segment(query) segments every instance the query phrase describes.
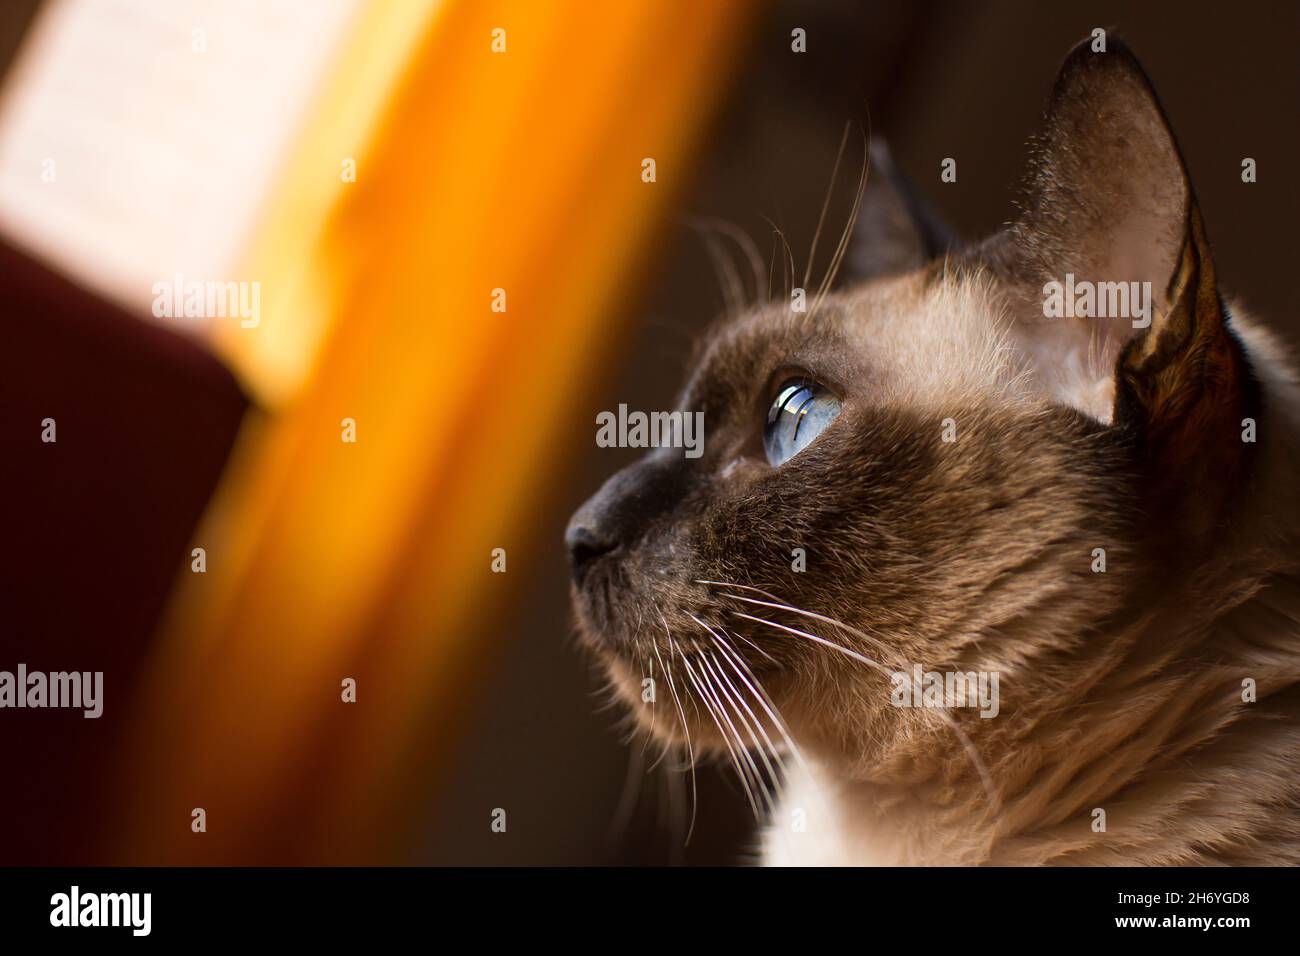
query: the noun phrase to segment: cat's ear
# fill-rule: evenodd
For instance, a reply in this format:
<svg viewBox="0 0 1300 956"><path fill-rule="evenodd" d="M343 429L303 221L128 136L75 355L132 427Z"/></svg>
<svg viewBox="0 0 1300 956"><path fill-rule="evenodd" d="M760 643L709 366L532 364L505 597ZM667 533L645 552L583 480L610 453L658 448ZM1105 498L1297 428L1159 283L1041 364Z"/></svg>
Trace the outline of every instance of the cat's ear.
<svg viewBox="0 0 1300 956"><path fill-rule="evenodd" d="M1194 199L1180 152L1150 83L1134 56L1118 38L1108 38L1108 50L1095 53L1087 40L1074 48L1063 63L1053 90L1044 129L1033 145L1022 201L1022 215L1011 229L1012 252L1022 267L1033 270L1042 280L1062 279L1065 273L1093 281L1150 281L1162 295L1181 256Z"/></svg>
<svg viewBox="0 0 1300 956"><path fill-rule="evenodd" d="M1067 57L1055 85L1044 134L1032 163L1022 217L1008 238L1021 275L1041 285L1040 307L1046 301L1047 283L1109 283L1148 283L1149 297L1145 316L1131 295L1128 315L1089 319L1114 345L1114 424L1133 429L1153 470L1179 486L1203 497L1196 510L1210 514L1250 449L1241 439L1242 422L1254 406L1254 388L1244 351L1228 324L1202 220L1180 151L1147 76L1126 46L1111 37L1104 53L1082 44Z"/></svg>
<svg viewBox="0 0 1300 956"><path fill-rule="evenodd" d="M945 224L932 207L897 167L886 144L877 137L870 144L867 182L842 273L846 282L858 282L911 271L957 247L956 233Z"/></svg>

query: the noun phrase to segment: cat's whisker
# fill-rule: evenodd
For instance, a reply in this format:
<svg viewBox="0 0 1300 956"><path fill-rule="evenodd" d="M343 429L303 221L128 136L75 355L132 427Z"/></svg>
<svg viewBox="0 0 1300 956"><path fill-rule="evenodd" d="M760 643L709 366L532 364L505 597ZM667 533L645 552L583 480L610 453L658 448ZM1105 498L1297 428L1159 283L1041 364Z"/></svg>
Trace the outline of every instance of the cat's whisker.
<svg viewBox="0 0 1300 956"><path fill-rule="evenodd" d="M978 774L987 797L994 810L1001 806L1001 802L983 761L973 743L951 715L942 710L924 710L923 714L932 714L949 728L957 738ZM835 619L788 605L769 593L749 586L697 579L697 583L719 587L734 587L763 594L774 601L773 607L828 623L873 644L879 643L860 630ZM735 615L809 639L832 648L876 669L892 679L892 672L879 663L857 652L813 634L740 612L732 611ZM723 594L732 599L754 604L766 603L732 594Z"/></svg>
<svg viewBox="0 0 1300 956"><path fill-rule="evenodd" d="M695 824L698 801L694 752L689 725L677 691L672 673L671 664L665 665L656 643L652 641L652 647L666 675L679 717L687 748L691 781L691 815L684 845L689 845ZM670 663L675 652L675 646L663 615L656 609L669 640L670 648Z"/></svg>
<svg viewBox="0 0 1300 956"><path fill-rule="evenodd" d="M641 673L650 672L650 676L653 682L653 662L649 660L645 652L640 630L638 630L634 639L635 660ZM654 733L654 722L655 714L653 697L651 703L651 724L649 733L643 733L641 752L643 756Z"/></svg>
<svg viewBox="0 0 1300 956"><path fill-rule="evenodd" d="M660 766L667 757L670 748L666 747L661 744L659 749L659 753L652 763L646 769L646 774L652 773Z"/></svg>
<svg viewBox="0 0 1300 956"><path fill-rule="evenodd" d="M774 269L777 252L777 244L774 237L769 255L767 267L767 296L766 301L770 302L772 299L773 291L772 286L775 273Z"/></svg>
<svg viewBox="0 0 1300 956"><path fill-rule="evenodd" d="M817 635L759 617L738 611L730 611L734 616L763 624L790 634L808 639L835 650L888 676L893 673L878 662L856 651Z"/></svg>
<svg viewBox="0 0 1300 956"><path fill-rule="evenodd" d="M761 818L761 814L748 778L748 774L738 758L736 751L715 707L692 666L688 657L683 654L680 658L697 693L697 697L704 705L709 712L729 752L748 801L756 818Z"/></svg>
<svg viewBox="0 0 1300 956"><path fill-rule="evenodd" d="M629 747L627 769L621 795L606 834L606 844L610 847L616 846L625 834L633 813L640 800L640 794L644 776L643 765L643 752Z"/></svg>
<svg viewBox="0 0 1300 956"><path fill-rule="evenodd" d="M970 738L947 712L941 709L922 709L920 713L934 715L950 729L958 739L980 778L984 790L994 812L1000 808L1001 802L983 761ZM740 612L732 611L734 615L775 628L796 636L800 636L838 651L881 672L888 678L892 678L892 672L877 662L857 652L813 634Z"/></svg>
<svg viewBox="0 0 1300 956"><path fill-rule="evenodd" d="M825 812L830 812L825 793L799 747L795 743L777 706L743 657L720 635L716 635L719 649L730 656L735 666L735 673L754 693L757 700L767 713L804 775L805 783L811 785L811 796L820 804ZM732 632L722 628L728 635L740 638L757 650L761 650L753 641L738 632ZM776 748L772 752L780 763L782 772L788 775L784 762Z"/></svg>
<svg viewBox="0 0 1300 956"><path fill-rule="evenodd" d="M688 220L688 224L700 235L710 259L722 294L726 314L735 315L743 311L745 307L744 287L739 274L732 259L715 235L696 220Z"/></svg>
<svg viewBox="0 0 1300 956"><path fill-rule="evenodd" d="M652 773L663 764L668 757L673 748L666 734L659 734L655 732L655 717L657 713L657 696L658 682L654 675L654 664L657 659L660 664L661 674L663 669L662 659L655 642L652 638L650 644L653 655L650 663L651 677L655 690L655 694L651 701L651 726L649 737L654 739L659 749L659 753L652 763L646 769L647 774ZM678 767L670 767L669 769L685 770L685 765Z"/></svg>
<svg viewBox="0 0 1300 956"><path fill-rule="evenodd" d="M772 604L743 596L724 592L718 592L719 596L751 604L770 607L829 624L867 643L872 649L882 652L882 656L890 656L894 651L883 640L835 618L800 608L781 600L778 596L759 588L741 584L697 579L695 583L717 587L740 589L763 595L771 600ZM750 645L758 649L751 640Z"/></svg>
<svg viewBox="0 0 1300 956"><path fill-rule="evenodd" d="M746 585L697 579L695 583L707 585L745 589L771 598L773 603L759 602L740 595L722 594L733 599L760 604L821 620L839 627L873 644L880 643L857 629L834 619L795 607L779 600L775 595L761 589ZM757 686L756 694L761 690L760 703L766 698L765 708L770 705L769 713L789 748L805 771L808 767L799 750L792 740L784 723L773 711L777 707L743 659L733 648L730 653L746 670ZM774 664L778 662L757 644L741 633L737 632L733 635L743 641Z"/></svg>
<svg viewBox="0 0 1300 956"><path fill-rule="evenodd" d="M773 230L774 234L781 242L784 253L782 260L783 302L790 302L791 291L795 270L793 254L788 241L782 229L768 217L763 217ZM771 277L769 274L769 300L770 298Z"/></svg>
<svg viewBox="0 0 1300 956"><path fill-rule="evenodd" d="M656 733L658 717L657 694L651 694L651 715L649 737L658 740L660 736ZM655 668L655 659L650 655L644 655L652 687L657 687ZM649 642L653 648L654 641L652 636Z"/></svg>
<svg viewBox="0 0 1300 956"><path fill-rule="evenodd" d="M830 179L810 248L807 264L802 282L802 288L807 289L810 281L817 248L833 194L840 166L847 144L850 126L846 124L833 166Z"/></svg>
<svg viewBox="0 0 1300 956"><path fill-rule="evenodd" d="M706 228L710 228L729 237L734 241L749 264L754 281L754 303L757 304L762 290L764 269L761 255L757 246L751 236L737 225L726 220L716 217L694 217L694 221Z"/></svg>
<svg viewBox="0 0 1300 956"><path fill-rule="evenodd" d="M727 675L720 661L713 657L714 662L718 665L720 676L733 693L735 701L741 705L747 713L765 742L767 749L776 759L783 775L786 769L781 758L762 723L754 713L739 690ZM723 646L725 642L713 627L691 614L691 618L711 635L717 648L729 662L732 669L750 689L757 699L757 694L739 672L727 651ZM760 747L760 755L764 762L769 774L777 782L778 796L781 791L781 778L775 772L771 762ZM749 730L750 736L754 740L755 748L759 747L758 741L754 737L753 731ZM767 710L770 718L771 711Z"/></svg>
<svg viewBox="0 0 1300 956"><path fill-rule="evenodd" d="M683 657L683 662L692 677L698 677L697 690L702 696L727 747L736 770L751 797L751 802L757 818L759 814L757 799L751 796L758 790L757 770L748 757L747 749L729 716L729 712L720 699L710 677L704 669L701 657L699 671L692 667L689 658Z"/></svg>
<svg viewBox="0 0 1300 956"><path fill-rule="evenodd" d="M667 812L670 836L670 863L677 864L681 862L682 850L687 841L681 838L685 831L685 774L664 772L659 775L667 795Z"/></svg>
<svg viewBox="0 0 1300 956"><path fill-rule="evenodd" d="M774 777L770 762L764 753L756 735L722 680L722 676L710 662L708 653L702 652L697 656L702 672L709 674L709 684L724 714L733 714L745 731L755 750L759 751L760 758ZM768 778L762 774L753 758L750 747L745 744L738 729L728 716L728 723L732 728L739 753L747 765L755 788L770 812L774 812L775 805L768 782Z"/></svg>
<svg viewBox="0 0 1300 956"><path fill-rule="evenodd" d="M722 691L727 694L738 709L737 714L746 726L746 730L757 751L767 773L766 780L770 780L778 799L784 799L784 779L786 769L780 755L763 725L731 678L719 657L711 652L705 660L711 660L722 683ZM768 797L769 808L774 810L774 802Z"/></svg>
<svg viewBox="0 0 1300 956"><path fill-rule="evenodd" d="M883 651L887 654L891 651L883 643L858 629L832 618L809 611L781 602L768 602L733 594L722 594L730 599L746 603L785 611L835 626L840 628L870 645L873 649Z"/></svg>
<svg viewBox="0 0 1300 956"><path fill-rule="evenodd" d="M649 641L654 656L649 660L650 677L655 691L651 699L651 727L648 737L657 741L659 746L659 754L646 770L647 774L654 772L663 762L671 749L664 735L655 733L658 696L657 692L658 682L655 677L654 664L658 659L662 671L663 664L654 640Z"/></svg>
<svg viewBox="0 0 1300 956"><path fill-rule="evenodd" d="M864 152L863 165L854 199L839 242L809 313L810 317L816 314L821 303L830 289L838 273L852 238L853 231L860 213L862 202L869 176L870 164L870 140L867 132L863 130Z"/></svg>
<svg viewBox="0 0 1300 956"><path fill-rule="evenodd" d="M699 657L702 665L713 677L718 691L729 701L736 716L744 728L767 771L768 778L776 783L779 794L780 788L780 779L767 753L773 748L770 739L751 708L740 693L713 651L709 650L701 653ZM692 615L692 619L702 626L713 636L715 647L717 646L717 634L713 629ZM767 748L758 740L759 734L763 737ZM750 763L757 774L757 769L751 758ZM770 796L767 803L771 806Z"/></svg>
<svg viewBox="0 0 1300 956"><path fill-rule="evenodd" d="M719 637L719 647L731 661L738 678L748 687L766 713L781 737L785 746L806 773L809 769L800 750L794 742L776 704L747 663L727 641ZM774 752L785 771L784 762L774 747Z"/></svg>
<svg viewBox="0 0 1300 956"><path fill-rule="evenodd" d="M738 632L727 631L728 635L742 641L757 653L765 658L771 663L779 666L780 662L769 653L753 641L744 635Z"/></svg>
<svg viewBox="0 0 1300 956"><path fill-rule="evenodd" d="M733 582L725 582L706 579L695 579L693 583L709 586L730 588L740 590L744 590L763 595L774 601L780 601L780 598L768 591L750 585L746 585Z"/></svg>

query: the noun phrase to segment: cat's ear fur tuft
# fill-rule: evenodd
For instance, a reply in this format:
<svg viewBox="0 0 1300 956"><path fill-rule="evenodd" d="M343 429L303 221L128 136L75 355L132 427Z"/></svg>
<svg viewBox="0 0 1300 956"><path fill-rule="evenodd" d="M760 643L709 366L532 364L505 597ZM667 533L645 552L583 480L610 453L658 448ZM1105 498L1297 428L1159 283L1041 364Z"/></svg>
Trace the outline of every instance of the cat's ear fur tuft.
<svg viewBox="0 0 1300 956"><path fill-rule="evenodd" d="M1240 441L1242 419L1254 413L1255 389L1244 350L1231 328L1219 291L1204 225L1179 148L1146 74L1125 44L1111 37L1107 52L1095 52L1084 42L1068 55L1054 87L1045 130L1031 164L1021 219L1011 228L1010 251L1030 296L1037 284L1065 280L1067 272L1094 283L1150 282L1150 327L1136 330L1127 317L1098 319L1100 336L1116 341L1114 425L1132 429L1160 487L1150 487L1198 515L1201 533L1215 525L1253 446Z"/></svg>
<svg viewBox="0 0 1300 956"><path fill-rule="evenodd" d="M942 220L923 196L897 167L885 142L876 136L870 144L867 182L843 270L843 279L848 282L859 282L914 271L958 246L956 234Z"/></svg>

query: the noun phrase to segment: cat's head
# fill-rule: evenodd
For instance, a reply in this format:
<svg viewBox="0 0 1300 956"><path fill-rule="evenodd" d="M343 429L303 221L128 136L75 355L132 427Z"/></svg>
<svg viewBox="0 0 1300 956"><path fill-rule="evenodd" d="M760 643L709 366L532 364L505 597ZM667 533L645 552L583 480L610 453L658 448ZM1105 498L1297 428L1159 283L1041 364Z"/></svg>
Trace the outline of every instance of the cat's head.
<svg viewBox="0 0 1300 956"><path fill-rule="evenodd" d="M704 414L703 454L661 447L614 476L574 514L567 536L580 629L643 726L678 741L686 724L697 747L754 746L786 729L823 752L842 755L867 775L907 776L927 735L940 732L927 714L893 706L891 673L912 670L999 673L1004 712L1023 715L1052 708L1055 692L1083 683L1105 645L1107 617L1158 594L1159 573L1175 575L1211 545L1250 463L1240 423L1254 408L1250 372L1220 301L1199 212L1177 146L1143 71L1113 38L1106 53L1082 45L1067 58L1053 91L1044 132L1033 146L1019 220L984 243L963 247L948 239L876 147L845 286L822 299L809 288L802 313L786 298L728 318L702 343L680 399L681 411ZM1082 310L1088 284L1114 318L1050 314Z"/></svg>

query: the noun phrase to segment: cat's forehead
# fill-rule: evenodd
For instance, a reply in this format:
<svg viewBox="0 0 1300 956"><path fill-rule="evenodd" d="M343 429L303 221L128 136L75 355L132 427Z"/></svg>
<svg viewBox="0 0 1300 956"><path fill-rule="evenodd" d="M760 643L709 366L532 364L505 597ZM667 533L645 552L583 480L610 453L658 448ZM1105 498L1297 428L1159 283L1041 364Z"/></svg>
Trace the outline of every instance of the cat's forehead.
<svg viewBox="0 0 1300 956"><path fill-rule="evenodd" d="M831 295L802 313L782 304L770 305L724 322L708 337L687 393L702 398L724 382L738 388L764 383L785 368L803 370L849 393L870 390L876 399L921 402L964 400L991 393L1002 394L1018 372L1016 350L1010 346L1009 323L996 290L987 274L925 271L874 281Z"/></svg>

